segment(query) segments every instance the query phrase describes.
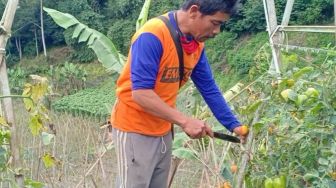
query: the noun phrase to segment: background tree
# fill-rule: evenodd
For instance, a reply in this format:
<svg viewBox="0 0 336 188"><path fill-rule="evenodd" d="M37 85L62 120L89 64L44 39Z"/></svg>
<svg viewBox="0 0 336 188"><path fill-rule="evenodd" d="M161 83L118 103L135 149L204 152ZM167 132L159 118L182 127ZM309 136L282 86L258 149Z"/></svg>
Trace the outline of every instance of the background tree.
<svg viewBox="0 0 336 188"><path fill-rule="evenodd" d="M43 0L40 0L40 20L41 36L42 42L44 55L45 57L47 56L46 47L45 40L44 31L43 12Z"/></svg>

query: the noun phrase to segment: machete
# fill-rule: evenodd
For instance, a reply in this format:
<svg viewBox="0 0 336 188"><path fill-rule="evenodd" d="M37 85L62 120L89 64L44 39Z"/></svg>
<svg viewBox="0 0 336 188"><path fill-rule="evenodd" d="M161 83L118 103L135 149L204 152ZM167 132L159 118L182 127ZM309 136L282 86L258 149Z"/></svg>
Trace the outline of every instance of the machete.
<svg viewBox="0 0 336 188"><path fill-rule="evenodd" d="M235 143L239 143L241 142L239 138L234 136L229 135L217 132L212 132L214 133L214 137L222 140L229 141Z"/></svg>

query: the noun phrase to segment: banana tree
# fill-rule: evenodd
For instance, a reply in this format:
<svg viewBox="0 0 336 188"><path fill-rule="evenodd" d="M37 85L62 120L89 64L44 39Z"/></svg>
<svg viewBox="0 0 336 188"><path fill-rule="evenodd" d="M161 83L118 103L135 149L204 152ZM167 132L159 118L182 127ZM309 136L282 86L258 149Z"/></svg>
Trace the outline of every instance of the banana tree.
<svg viewBox="0 0 336 188"><path fill-rule="evenodd" d="M142 25L144 25L146 22L148 18L149 8L150 8L151 0L145 0L145 2L142 9L140 14L136 23L136 30L140 29Z"/></svg>
<svg viewBox="0 0 336 188"><path fill-rule="evenodd" d="M120 73L125 62L126 57L118 51L113 43L110 39L100 32L96 30L90 28L86 25L80 22L73 16L67 13L63 13L59 11L52 9L44 7L43 9L49 14L56 23L58 25L65 29L68 29L73 27L75 28L73 33L72 38L78 38L78 42L86 42L88 47L92 49L96 54L98 59L103 65L106 69L110 71L114 71ZM138 29L147 21L150 4L152 0L146 0L143 7L138 19L136 23Z"/></svg>

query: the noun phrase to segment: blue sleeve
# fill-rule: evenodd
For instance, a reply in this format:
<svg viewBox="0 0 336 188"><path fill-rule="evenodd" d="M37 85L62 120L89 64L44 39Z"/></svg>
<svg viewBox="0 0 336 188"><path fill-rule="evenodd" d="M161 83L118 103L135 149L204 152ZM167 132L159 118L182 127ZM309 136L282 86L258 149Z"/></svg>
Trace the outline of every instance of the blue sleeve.
<svg viewBox="0 0 336 188"><path fill-rule="evenodd" d="M148 33L143 33L134 41L131 47L131 72L132 90L143 89L152 89L154 88L158 73L160 60L163 53L162 45L160 41L154 34Z"/></svg>
<svg viewBox="0 0 336 188"><path fill-rule="evenodd" d="M204 49L201 56L201 57L198 63L194 69L191 75L191 79L192 79L196 87L200 92L205 101L219 122L232 132L234 128L238 127L241 124L234 115L225 100L221 92L216 84L212 74L211 69L209 64Z"/></svg>

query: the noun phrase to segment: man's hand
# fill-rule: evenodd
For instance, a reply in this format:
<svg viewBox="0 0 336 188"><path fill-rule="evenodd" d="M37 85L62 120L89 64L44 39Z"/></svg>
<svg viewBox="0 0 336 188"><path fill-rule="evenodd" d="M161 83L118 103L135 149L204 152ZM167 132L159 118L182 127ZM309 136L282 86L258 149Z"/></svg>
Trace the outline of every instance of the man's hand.
<svg viewBox="0 0 336 188"><path fill-rule="evenodd" d="M242 143L245 143L247 135L248 135L249 131L249 129L247 125L241 125L239 126L235 128L234 128L233 132L238 135L239 135Z"/></svg>
<svg viewBox="0 0 336 188"><path fill-rule="evenodd" d="M209 126L203 121L196 119L188 118L186 122L183 124L181 126L184 132L190 137L194 139L199 138L201 138L207 135L211 137L213 137L213 132Z"/></svg>

